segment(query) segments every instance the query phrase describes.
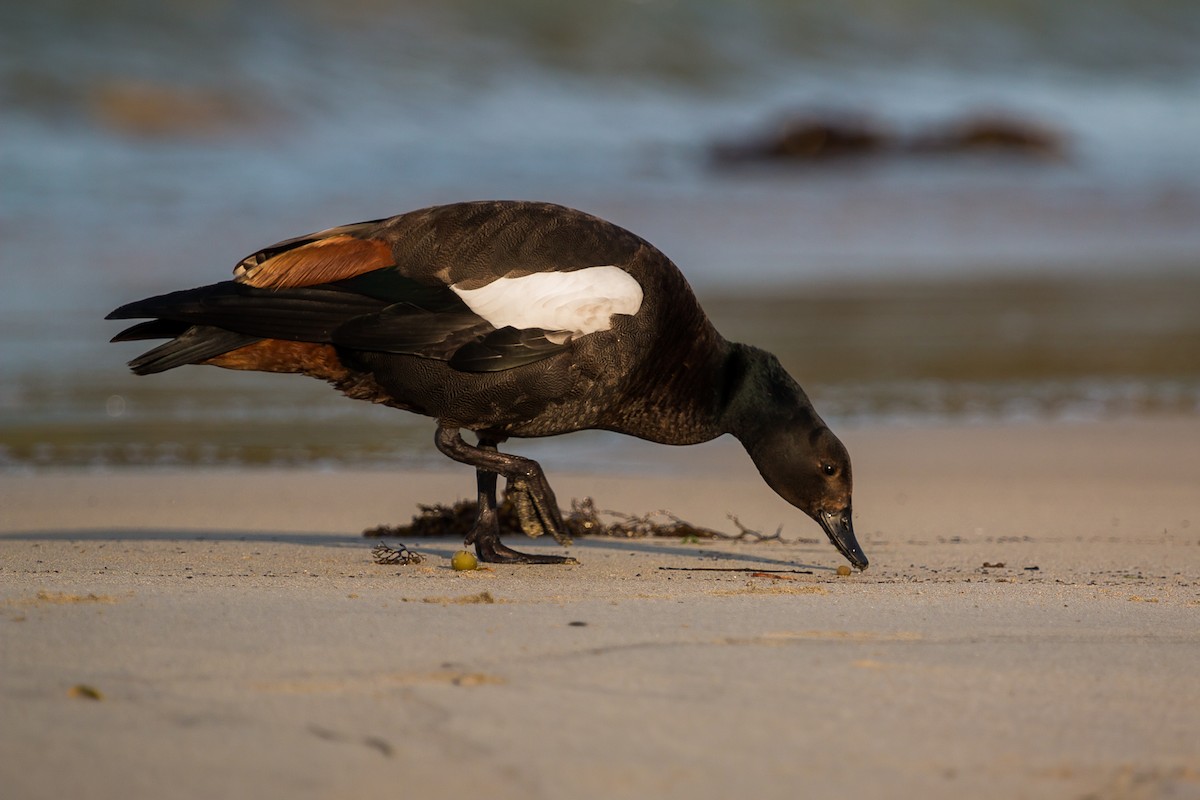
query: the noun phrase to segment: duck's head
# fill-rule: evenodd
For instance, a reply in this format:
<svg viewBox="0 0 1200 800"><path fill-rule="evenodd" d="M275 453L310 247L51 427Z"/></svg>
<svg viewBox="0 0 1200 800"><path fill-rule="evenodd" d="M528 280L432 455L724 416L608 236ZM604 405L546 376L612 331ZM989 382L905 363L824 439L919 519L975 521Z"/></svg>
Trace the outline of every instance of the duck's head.
<svg viewBox="0 0 1200 800"><path fill-rule="evenodd" d="M870 562L855 538L852 521L852 470L848 450L818 416L801 388L782 368L773 356L757 350L736 402L740 424L732 431L742 442L765 481L780 496L813 518L823 529L832 543L854 567L864 571Z"/></svg>
<svg viewBox="0 0 1200 800"><path fill-rule="evenodd" d="M869 562L856 539L852 523L852 473L849 455L841 441L823 424L811 426L800 419L789 423L780 423L775 430L764 435L753 448L747 448L762 477L775 492L811 517L823 528L833 545L858 569L865 570Z"/></svg>

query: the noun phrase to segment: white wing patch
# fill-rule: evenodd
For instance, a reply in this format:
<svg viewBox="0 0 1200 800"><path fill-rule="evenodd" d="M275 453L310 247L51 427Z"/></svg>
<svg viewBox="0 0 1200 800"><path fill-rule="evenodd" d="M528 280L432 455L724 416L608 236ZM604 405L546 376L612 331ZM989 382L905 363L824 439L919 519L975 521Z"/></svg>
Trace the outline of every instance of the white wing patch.
<svg viewBox="0 0 1200 800"><path fill-rule="evenodd" d="M619 267L606 265L565 272L542 272L519 277L503 277L477 289L462 289L455 285L450 287L472 311L497 328L509 326L518 329L539 328L549 331L564 331L577 336L610 329L612 314L634 315L639 310L643 299L643 289L633 277Z"/></svg>

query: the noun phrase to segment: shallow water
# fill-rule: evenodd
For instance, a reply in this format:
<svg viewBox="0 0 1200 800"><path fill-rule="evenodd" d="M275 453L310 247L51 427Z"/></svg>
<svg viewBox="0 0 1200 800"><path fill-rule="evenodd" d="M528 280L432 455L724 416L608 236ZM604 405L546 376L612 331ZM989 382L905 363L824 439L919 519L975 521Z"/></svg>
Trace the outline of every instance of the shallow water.
<svg viewBox="0 0 1200 800"><path fill-rule="evenodd" d="M279 0L260 4L61 0L0 7L0 460L9 467L134 464L387 463L431 458L428 421L343 400L315 381L194 369L137 380L123 368L138 346L105 344L119 326L101 320L106 311L133 298L221 279L239 258L271 242L316 229L446 201L482 197L535 197L582 207L631 228L661 247L686 271L725 334L778 351L832 421L1071 418L1198 411L1200 291L1200 4L1190 3L905 0L892 4L740 2L505 3ZM1065 138L1067 158L1051 161L1012 157L892 158L819 164L714 168L709 148L764 129L781 114L817 107L867 114L902 134L991 108L1053 127ZM590 436L564 438L560 456L581 461L602 440Z"/></svg>

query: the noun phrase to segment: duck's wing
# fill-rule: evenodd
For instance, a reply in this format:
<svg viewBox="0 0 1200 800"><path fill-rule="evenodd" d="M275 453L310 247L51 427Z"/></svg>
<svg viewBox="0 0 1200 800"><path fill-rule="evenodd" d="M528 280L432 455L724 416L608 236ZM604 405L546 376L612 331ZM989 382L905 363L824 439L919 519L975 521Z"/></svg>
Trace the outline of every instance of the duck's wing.
<svg viewBox="0 0 1200 800"><path fill-rule="evenodd" d="M342 226L280 242L242 259L234 269L235 280L138 301L115 310L109 318L149 318L166 322L142 324L118 334L117 340L182 334L191 325L238 333L248 341L273 339L331 345L346 349L411 355L442 360L463 371L500 371L539 361L565 351L573 339L609 329L615 314L636 314L642 302L642 287L621 266L593 262L566 247L573 225L584 239L600 238L599 221L553 207L518 204L465 204ZM205 336L189 352L202 352ZM597 256L611 254L601 246Z"/></svg>
<svg viewBox="0 0 1200 800"><path fill-rule="evenodd" d="M400 277L394 280L372 282L389 284L391 297L385 298L359 292L353 282L273 289L261 289L230 281L167 294L124 305L108 315L110 319L150 319L117 334L113 341L177 337L155 355L155 363L165 368L199 361L263 339L330 345L347 349L410 355L453 362L457 352L466 346L483 344L498 329L469 309L450 289L415 285L410 299L401 299L401 286L412 282ZM537 331L528 349L510 348L504 358L489 360L487 371L508 368L552 355L554 351L536 345L536 339L545 333ZM458 361L456 367L472 371L469 361Z"/></svg>
<svg viewBox="0 0 1200 800"><path fill-rule="evenodd" d="M501 278L469 290L459 285L420 283L402 275L395 269L383 269L338 282L336 286L391 302L382 312L352 319L335 330L332 341L337 345L379 352L410 353L440 358L463 371L500 371L539 361L564 351L575 338L611 329L614 315L638 313L643 297L642 287L627 272L614 266L603 265L566 272L539 272L512 278Z"/></svg>
<svg viewBox="0 0 1200 800"><path fill-rule="evenodd" d="M237 283L276 291L302 289L315 283L388 302L385 309L348 320L333 332L332 343L351 348L440 358L465 371L498 371L537 361L559 353L573 339L610 328L614 314L637 314L644 296L640 284L621 266L642 243L625 232L597 218L548 204L490 202L434 207L391 218L346 225L280 242L243 259L235 269Z"/></svg>

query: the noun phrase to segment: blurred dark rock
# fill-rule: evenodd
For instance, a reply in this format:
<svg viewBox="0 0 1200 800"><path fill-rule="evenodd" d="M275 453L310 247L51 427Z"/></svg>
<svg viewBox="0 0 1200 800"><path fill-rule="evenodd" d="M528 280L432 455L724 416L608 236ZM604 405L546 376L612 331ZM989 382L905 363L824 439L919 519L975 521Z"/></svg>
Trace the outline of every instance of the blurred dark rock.
<svg viewBox="0 0 1200 800"><path fill-rule="evenodd" d="M920 154L993 153L1039 158L1058 159L1065 157L1067 148L1066 138L1063 133L1037 121L1004 114L987 114L965 117L916 136L908 144L908 151Z"/></svg>
<svg viewBox="0 0 1200 800"><path fill-rule="evenodd" d="M731 165L778 162L809 163L837 163L870 158L918 156L925 157L977 154L1013 156L1027 159L1054 160L1065 158L1069 146L1064 133L1038 121L1007 113L996 113L969 115L905 135L864 114L841 112L807 112L786 118L769 131L715 144L711 149L712 160L718 165Z"/></svg>
<svg viewBox="0 0 1200 800"><path fill-rule="evenodd" d="M779 160L817 162L875 155L893 146L896 136L867 116L837 112L811 112L786 118L766 133L751 135L740 140L715 144L712 150L713 159L718 163L730 164Z"/></svg>

